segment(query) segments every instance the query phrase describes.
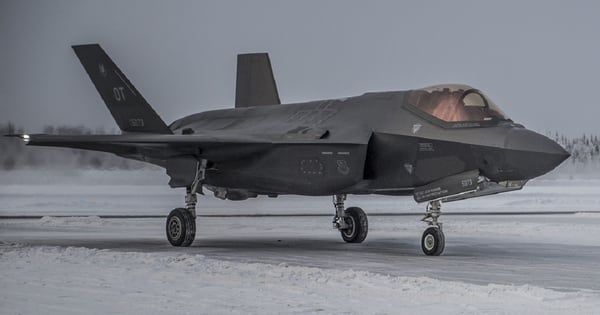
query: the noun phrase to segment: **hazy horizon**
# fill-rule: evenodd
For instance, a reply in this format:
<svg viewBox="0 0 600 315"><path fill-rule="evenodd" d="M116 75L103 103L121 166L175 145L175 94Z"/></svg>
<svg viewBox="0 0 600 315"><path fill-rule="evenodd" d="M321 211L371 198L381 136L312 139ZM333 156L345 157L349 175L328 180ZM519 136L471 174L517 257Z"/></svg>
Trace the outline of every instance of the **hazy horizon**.
<svg viewBox="0 0 600 315"><path fill-rule="evenodd" d="M287 103L358 95L370 91L404 90L437 84L457 82L473 85L488 94L513 120L539 132L556 131L572 136L600 133L596 126L600 108L595 92L600 70L600 44L596 38L600 23L596 17L600 4L592 1L487 2L467 1L362 2L352 1L313 1L291 2L269 1L181 1L171 2L149 1L5 1L0 2L0 70L0 123L11 121L29 131L38 132L46 125L81 125L94 129L100 127L110 130L116 125L70 47L75 44L99 42L166 122L203 110L233 107L235 86L235 63L237 53L268 51L270 55L282 102Z"/></svg>

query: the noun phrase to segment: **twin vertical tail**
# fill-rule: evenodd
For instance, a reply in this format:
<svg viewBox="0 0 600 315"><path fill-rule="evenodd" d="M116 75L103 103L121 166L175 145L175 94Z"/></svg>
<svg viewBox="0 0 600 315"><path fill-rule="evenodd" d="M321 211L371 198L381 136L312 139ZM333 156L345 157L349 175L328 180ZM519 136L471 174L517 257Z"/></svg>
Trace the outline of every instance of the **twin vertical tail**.
<svg viewBox="0 0 600 315"><path fill-rule="evenodd" d="M139 92L98 44L90 44L88 45L82 45L72 46L76 54L105 103L120 129L126 133L142 133L165 134L172 134L172 132L164 122L147 102Z"/></svg>
<svg viewBox="0 0 600 315"><path fill-rule="evenodd" d="M173 133L134 86L98 44L72 46L76 54L119 127L125 133L138 133L171 134ZM281 104L268 53L254 53L252 54L239 54L238 59L235 106L244 107Z"/></svg>
<svg viewBox="0 0 600 315"><path fill-rule="evenodd" d="M273 105L280 104L280 100L269 57L267 53L253 53L249 54L238 54L237 65L236 93L235 104L235 108L267 105Z"/></svg>

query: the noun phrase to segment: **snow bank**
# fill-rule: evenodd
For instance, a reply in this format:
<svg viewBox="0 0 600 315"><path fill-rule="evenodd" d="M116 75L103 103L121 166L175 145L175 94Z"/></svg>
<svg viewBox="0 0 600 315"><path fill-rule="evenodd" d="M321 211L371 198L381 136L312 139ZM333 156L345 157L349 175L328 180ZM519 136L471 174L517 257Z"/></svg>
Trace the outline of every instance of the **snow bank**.
<svg viewBox="0 0 600 315"><path fill-rule="evenodd" d="M74 217L59 217L43 216L39 221L39 225L44 226L58 227L69 226L75 226L79 227L84 226L101 226L106 223L100 217L96 216Z"/></svg>
<svg viewBox="0 0 600 315"><path fill-rule="evenodd" d="M484 313L529 314L594 314L600 306L600 293L588 291L561 292L528 285L514 286L491 284L485 286L420 277L393 276L361 271L328 269L225 261L210 259L200 255L161 253L114 252L96 249L48 247L23 247L0 244L0 306L3 314L32 313L56 314L112 313L142 314L167 312L181 314L209 313L213 314L232 313L272 314L277 313L411 314L452 313L480 314ZM332 267L335 267L335 258L331 257Z"/></svg>
<svg viewBox="0 0 600 315"><path fill-rule="evenodd" d="M576 216L586 218L600 218L600 212L580 212L575 214Z"/></svg>
<svg viewBox="0 0 600 315"><path fill-rule="evenodd" d="M85 185L167 185L169 178L163 169L131 170L89 170L73 168L67 169L24 169L8 171L0 170L0 185L26 185L30 186L37 185L44 185L49 186L58 185L74 185L78 186Z"/></svg>

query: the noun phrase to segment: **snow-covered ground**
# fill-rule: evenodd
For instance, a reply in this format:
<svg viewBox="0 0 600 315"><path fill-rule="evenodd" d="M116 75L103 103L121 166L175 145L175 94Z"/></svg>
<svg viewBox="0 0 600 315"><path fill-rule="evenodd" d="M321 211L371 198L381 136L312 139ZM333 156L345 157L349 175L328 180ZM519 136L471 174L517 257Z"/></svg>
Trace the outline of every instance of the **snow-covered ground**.
<svg viewBox="0 0 600 315"><path fill-rule="evenodd" d="M421 252L419 242L424 225L416 213L425 209L408 197L351 196L347 204L363 207L371 215L369 236L364 244L345 244L331 226L332 207L330 198L291 197L260 198L243 202L225 202L209 196L201 197L198 210L200 215L259 214L315 214L328 216L280 217L199 217L197 239L190 248L173 248L164 238L164 218L104 219L104 215L166 215L169 210L183 203L183 191L169 189L163 172L40 172L21 171L0 173L0 216L39 215L41 219L0 219L0 314L126 313L131 314L165 313L318 313L399 314L463 313L470 314L597 314L600 307L600 200L600 180L557 179L532 181L523 191L445 204L443 219L447 242L445 254L439 257L426 257ZM557 212L579 212L571 214L517 215L516 212ZM515 213L511 215L468 215L485 211ZM55 217L74 214L79 217Z"/></svg>
<svg viewBox="0 0 600 315"><path fill-rule="evenodd" d="M2 292L0 302L3 314L88 314L92 313L149 314L224 314L322 313L367 314L478 314L487 313L510 314L594 314L600 306L597 292L572 292L556 291L528 285L475 285L462 282L437 280L429 277L394 276L352 269L328 269L276 264L233 262L211 259L199 254L119 252L84 248L4 246L1 253Z"/></svg>

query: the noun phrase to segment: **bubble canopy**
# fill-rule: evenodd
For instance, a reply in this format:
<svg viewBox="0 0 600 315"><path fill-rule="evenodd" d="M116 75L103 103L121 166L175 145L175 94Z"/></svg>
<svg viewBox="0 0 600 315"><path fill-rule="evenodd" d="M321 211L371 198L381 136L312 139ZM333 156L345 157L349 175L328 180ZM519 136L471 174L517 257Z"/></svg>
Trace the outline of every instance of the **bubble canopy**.
<svg viewBox="0 0 600 315"><path fill-rule="evenodd" d="M438 85L410 91L408 97L408 103L416 109L445 122L483 122L503 120L509 120L509 118L501 111L499 107L479 90L466 85Z"/></svg>

